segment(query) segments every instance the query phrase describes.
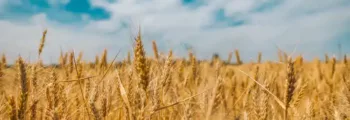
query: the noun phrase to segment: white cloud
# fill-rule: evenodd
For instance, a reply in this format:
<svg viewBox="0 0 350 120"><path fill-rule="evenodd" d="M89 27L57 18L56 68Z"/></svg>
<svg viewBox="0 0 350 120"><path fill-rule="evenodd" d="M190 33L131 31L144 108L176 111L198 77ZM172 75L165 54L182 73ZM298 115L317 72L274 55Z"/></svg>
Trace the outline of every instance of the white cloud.
<svg viewBox="0 0 350 120"><path fill-rule="evenodd" d="M48 29L47 37L45 44L43 52L44 60L46 63L53 62L57 62L61 46L64 51L74 50L73 49L77 52L84 51L84 58L92 60L96 54L100 54L104 48L108 48L111 54L116 54L117 50L129 44L126 37L120 36L114 36L119 38L125 41L115 39L114 37L94 33L72 27L66 26L59 26L49 22L44 14L40 14L33 17L29 23L14 23L7 21L0 21L0 26L4 29L0 29L0 35L3 37L0 40L0 51L5 53L10 58L10 62L15 60L19 54L28 60L30 55L31 60L36 60L38 52L38 48L40 41L42 33L47 27Z"/></svg>
<svg viewBox="0 0 350 120"><path fill-rule="evenodd" d="M105 4L100 1L94 5L106 8L113 14L113 19L108 21L104 21L107 26L111 24L119 23L118 21L124 18L137 16L137 18L148 33L163 33L163 40L171 40L172 45L168 45L174 47L180 43L184 42L193 44L201 52L200 56L205 57L211 51L223 53L232 49L233 46L247 49L264 50L273 50L275 44L285 47L288 51L292 51L293 44L298 44L301 48L299 48L300 52L305 52L309 49L316 53L316 50L325 50L323 44L332 40L347 28L345 26L350 19L349 13L350 7L341 5L347 0L313 0L305 2L301 0L286 0L280 5L270 11L261 13L249 13L253 8L270 1L262 0L223 0L207 1L208 5L192 10L178 4L172 6L167 4L155 4L158 0L154 0L146 3L138 4L134 2L120 2ZM229 27L212 30L203 29L206 25L214 24L213 17L213 12L223 8L228 16L238 13L242 14L249 19L248 24L238 27ZM313 42L318 42L311 48L303 48ZM167 3L175 2L175 0L163 0ZM249 43L255 44L257 46L246 47ZM160 12L150 12L157 10ZM271 46L270 48L262 46Z"/></svg>
<svg viewBox="0 0 350 120"><path fill-rule="evenodd" d="M314 57L316 55L321 55L331 49L325 48L326 44L333 40L349 28L350 14L350 6L343 5L345 0L312 0L308 1L296 0L286 0L276 7L269 11L254 13L249 12L256 7L268 1L266 0L221 0L205 1L207 4L194 9L181 5L180 1L176 0L149 0L145 1L133 0L119 0L114 3L101 0L91 0L94 7L102 7L111 13L111 19L99 21L94 21L85 19L89 24L83 27L71 26L67 26L47 20L45 15L34 16L30 23L23 25L3 20L0 21L0 35L3 39L0 40L0 48L13 56L20 52L26 56L29 51L34 54L39 43L41 31L45 28L49 28L48 41L47 45L44 50L45 59L49 60L50 56L57 57L59 50L59 46L64 46L65 49L75 48L84 51L88 58L92 59L94 55L101 52L106 47L114 51L110 54L116 53L117 49L130 50L130 36L135 35L138 24L141 24L145 43L146 50L151 53L150 40L156 39L163 50L173 49L177 55L186 55L184 48L180 45L184 43L191 44L200 58L208 58L215 52L221 53L224 58L230 50L238 48L243 52L242 57L247 60L251 58L255 58L257 52L262 50L265 58L276 59L276 44L290 53L293 49L295 44L298 44L298 52ZM248 20L244 25L236 27L230 27L206 28L216 23L214 13L221 9L225 10L225 14L229 17L236 17L236 12L242 15ZM131 25L125 28L124 23Z"/></svg>
<svg viewBox="0 0 350 120"><path fill-rule="evenodd" d="M233 0L229 2L224 6L224 10L227 11L226 14L227 16L231 15L235 13L245 13L252 9L254 6L256 2L255 0Z"/></svg>

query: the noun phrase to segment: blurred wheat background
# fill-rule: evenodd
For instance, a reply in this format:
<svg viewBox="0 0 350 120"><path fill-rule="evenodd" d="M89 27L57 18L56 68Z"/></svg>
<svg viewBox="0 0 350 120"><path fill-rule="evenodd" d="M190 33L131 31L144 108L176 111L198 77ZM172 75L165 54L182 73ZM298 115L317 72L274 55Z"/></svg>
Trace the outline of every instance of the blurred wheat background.
<svg viewBox="0 0 350 120"><path fill-rule="evenodd" d="M188 59L174 56L171 50L165 54L159 54L156 41L152 41L154 56L146 56L140 32L135 39L133 50L129 52L127 58L117 58L118 54L112 61L107 61L108 50L106 48L101 55L96 55L96 60L92 62L83 60L83 55L88 53L69 51L61 51L59 65L44 65L41 61L41 54L44 50L46 30L43 34L38 52L39 58L35 61L28 62L19 55L15 65L7 64L6 55L2 55L0 65L0 119L23 120L78 120L82 119L87 120L93 119L100 120L138 120L142 119L169 120L272 120L350 120L350 66L345 55L343 60L325 55L325 62L318 59L311 61L304 61L302 56L291 58L287 53L278 50L279 62L262 61L263 53L257 53L256 62L245 63L241 60L239 50L234 51L229 54L227 60L223 60L217 55L213 55L213 60L197 60L195 55L192 51L188 51Z"/></svg>

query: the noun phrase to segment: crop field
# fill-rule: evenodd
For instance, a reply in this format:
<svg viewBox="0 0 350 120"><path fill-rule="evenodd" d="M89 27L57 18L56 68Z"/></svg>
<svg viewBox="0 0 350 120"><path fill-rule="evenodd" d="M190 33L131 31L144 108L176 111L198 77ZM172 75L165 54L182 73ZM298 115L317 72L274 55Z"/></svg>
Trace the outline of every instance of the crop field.
<svg viewBox="0 0 350 120"><path fill-rule="evenodd" d="M39 57L37 61L26 62L20 55L14 65L7 64L6 55L2 56L0 63L0 119L23 120L88 120L92 119L99 120L139 120L143 119L160 120L296 120L350 120L350 64L346 57L339 59L325 55L325 60L316 59L312 61L305 61L302 56L291 58L286 53L279 51L280 60L276 62L262 62L263 53L258 53L255 62L246 63L241 61L239 50L234 51L229 54L227 60L223 60L218 56L214 56L212 60L205 61L196 59L196 55L189 51L186 58L175 57L171 50L165 54L159 54L156 42L153 40L153 56L146 56L142 39L139 34L135 39L133 49L126 58L107 61L107 50L96 56L96 61L86 61L82 59L85 52L75 53L71 51L62 51L57 65L43 65L40 58L41 53L50 48L45 48L45 30L37 53Z"/></svg>

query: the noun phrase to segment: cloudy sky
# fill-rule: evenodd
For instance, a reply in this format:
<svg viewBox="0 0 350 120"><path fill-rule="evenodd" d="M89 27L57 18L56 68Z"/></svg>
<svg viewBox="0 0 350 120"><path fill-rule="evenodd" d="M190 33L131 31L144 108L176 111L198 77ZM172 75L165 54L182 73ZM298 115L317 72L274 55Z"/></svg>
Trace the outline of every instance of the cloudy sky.
<svg viewBox="0 0 350 120"><path fill-rule="evenodd" d="M45 28L49 29L43 55L44 62L56 62L61 48L65 51L73 49L78 52L84 50L84 58L92 60L96 54L100 54L104 48L108 49L110 58L120 50L121 52L120 59L126 55L127 51L131 51L133 37L137 34L139 25L141 26L142 34L147 53L152 56L151 41L156 40L158 44L160 51L165 52L172 48L177 56L186 56L186 47L192 47L199 58L203 59L211 57L213 53L219 53L222 58L227 58L227 54L234 49L239 49L244 60L248 61L256 58L258 51L263 52L263 59L275 60L277 56L277 46L290 54L296 46L295 55L301 54L307 58L322 57L325 53L339 55L338 44L342 45L342 54L350 53L350 0L344 0L0 0L0 53L4 53L12 60L20 55L29 60L36 60L41 35Z"/></svg>

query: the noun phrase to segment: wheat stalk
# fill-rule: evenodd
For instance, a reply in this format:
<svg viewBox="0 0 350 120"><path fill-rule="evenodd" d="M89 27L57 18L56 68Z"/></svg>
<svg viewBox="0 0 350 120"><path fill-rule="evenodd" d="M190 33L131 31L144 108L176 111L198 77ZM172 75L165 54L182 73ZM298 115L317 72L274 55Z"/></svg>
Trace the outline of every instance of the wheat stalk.
<svg viewBox="0 0 350 120"><path fill-rule="evenodd" d="M47 30L44 30L41 40L39 47L38 54L40 56L43 50L46 38Z"/></svg>
<svg viewBox="0 0 350 120"><path fill-rule="evenodd" d="M237 48L235 51L236 59L236 61L238 65L242 64L242 62L240 58L239 50Z"/></svg>
<svg viewBox="0 0 350 120"><path fill-rule="evenodd" d="M7 66L7 62L6 55L4 54L2 54L1 62L2 64L0 67L6 68L5 67Z"/></svg>
<svg viewBox="0 0 350 120"><path fill-rule="evenodd" d="M157 45L155 40L152 41L152 46L155 58L157 61L159 59L159 55Z"/></svg>
<svg viewBox="0 0 350 120"><path fill-rule="evenodd" d="M258 61L256 61L260 64L262 60L262 53L260 51L258 54Z"/></svg>
<svg viewBox="0 0 350 120"><path fill-rule="evenodd" d="M285 100L285 118L283 119L287 120L288 118L288 112L290 105L290 103L292 99L294 93L296 80L294 70L294 63L291 58L289 58L287 66L287 75L286 84L287 88L285 94L286 95Z"/></svg>
<svg viewBox="0 0 350 120"><path fill-rule="evenodd" d="M228 56L228 58L227 63L230 64L232 59L233 53L231 51Z"/></svg>
<svg viewBox="0 0 350 120"><path fill-rule="evenodd" d="M21 83L20 85L21 89L20 105L18 111L18 119L23 120L25 117L25 112L27 108L28 100L29 88L29 84L27 83L29 83L27 79L26 69L25 64L21 57L19 57L17 62L18 66L18 71L19 69L18 73L19 79Z"/></svg>
<svg viewBox="0 0 350 120"><path fill-rule="evenodd" d="M139 84L141 88L145 91L147 91L147 89L149 82L149 75L148 77L149 71L149 67L147 66L145 52L143 46L143 44L141 38L141 33L139 33L136 40L136 44L134 48L134 61L136 73L137 73L140 80L140 84Z"/></svg>

